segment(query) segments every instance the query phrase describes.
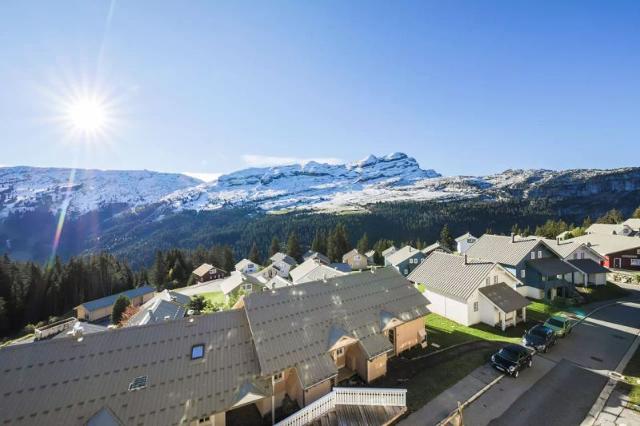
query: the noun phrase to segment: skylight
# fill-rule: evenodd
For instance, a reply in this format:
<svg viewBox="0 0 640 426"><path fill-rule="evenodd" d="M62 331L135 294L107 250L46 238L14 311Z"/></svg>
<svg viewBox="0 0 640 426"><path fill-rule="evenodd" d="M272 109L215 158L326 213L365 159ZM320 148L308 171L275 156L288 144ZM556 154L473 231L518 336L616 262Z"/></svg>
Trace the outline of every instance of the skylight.
<svg viewBox="0 0 640 426"><path fill-rule="evenodd" d="M129 385L129 391L132 391L141 389L146 388L148 380L148 376L139 376L134 379Z"/></svg>
<svg viewBox="0 0 640 426"><path fill-rule="evenodd" d="M199 359L204 357L204 344L197 344L199 345L194 345L191 350L191 359L194 360Z"/></svg>

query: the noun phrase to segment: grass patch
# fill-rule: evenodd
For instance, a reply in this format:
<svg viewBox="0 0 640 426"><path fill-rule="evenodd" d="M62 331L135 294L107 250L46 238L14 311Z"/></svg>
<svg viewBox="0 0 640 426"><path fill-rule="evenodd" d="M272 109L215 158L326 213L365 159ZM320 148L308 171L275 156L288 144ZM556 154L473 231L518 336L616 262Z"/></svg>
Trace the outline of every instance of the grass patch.
<svg viewBox="0 0 640 426"><path fill-rule="evenodd" d="M588 303L617 299L625 296L629 294L628 291L611 282L607 282L605 286L589 287L576 287L577 291L584 296Z"/></svg>
<svg viewBox="0 0 640 426"><path fill-rule="evenodd" d="M623 372L625 376L626 383L619 382L618 386L626 393L629 398L629 404L628 408L640 411L640 350L637 350L630 360Z"/></svg>
<svg viewBox="0 0 640 426"><path fill-rule="evenodd" d="M519 342L526 328L524 324L520 324L516 327L510 327L504 332L497 328L491 327L485 324L478 324L470 327L464 326L439 315L434 313L429 313L425 318L428 340L431 343L435 343L442 348L465 342L476 340L497 341L515 343Z"/></svg>
<svg viewBox="0 0 640 426"><path fill-rule="evenodd" d="M559 314L563 312L562 307L554 305L540 301L531 301L531 304L527 308L527 319L538 322L543 322L547 320L549 316Z"/></svg>
<svg viewBox="0 0 640 426"><path fill-rule="evenodd" d="M220 308L220 305L225 305L225 297L223 292L209 292L207 293L203 293L199 295L205 298L204 299L208 301L211 307L216 307ZM206 309L202 312L206 313L213 312L217 311L217 309Z"/></svg>
<svg viewBox="0 0 640 426"><path fill-rule="evenodd" d="M424 284L420 283L416 284L415 283L416 290L417 288L419 292L420 290L420 293L424 293L426 290L426 288Z"/></svg>

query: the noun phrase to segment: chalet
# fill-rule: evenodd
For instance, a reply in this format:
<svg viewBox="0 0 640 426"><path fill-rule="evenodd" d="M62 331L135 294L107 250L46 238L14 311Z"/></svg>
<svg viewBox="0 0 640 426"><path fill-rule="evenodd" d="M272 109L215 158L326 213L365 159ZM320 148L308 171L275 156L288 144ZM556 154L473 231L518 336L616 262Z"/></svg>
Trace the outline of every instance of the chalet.
<svg viewBox="0 0 640 426"><path fill-rule="evenodd" d="M600 234L609 235L626 236L630 236L634 235L634 231L628 224L623 223L621 224L593 224L586 229L586 234Z"/></svg>
<svg viewBox="0 0 640 426"><path fill-rule="evenodd" d="M590 234L574 238L568 241L574 241L584 243L604 257L603 266L607 268L623 269L627 270L640 271L640 238L636 237L627 237L618 235L596 234Z"/></svg>
<svg viewBox="0 0 640 426"><path fill-rule="evenodd" d="M440 242L436 242L422 249L421 251L427 256L434 252L440 252L451 253L451 251L446 247L440 244Z"/></svg>
<svg viewBox="0 0 640 426"><path fill-rule="evenodd" d="M75 308L75 316L81 320L94 322L107 320L111 315L115 301L121 296L125 296L129 299L132 306L136 307L141 305L151 299L155 294L155 287L146 285L129 290L83 303Z"/></svg>
<svg viewBox="0 0 640 426"><path fill-rule="evenodd" d="M310 258L289 272L293 283L298 284L330 278L345 275L345 273L340 271L325 264L317 261L312 258Z"/></svg>
<svg viewBox="0 0 640 426"><path fill-rule="evenodd" d="M265 416L281 405L286 395L304 408L322 396L334 397L337 393L362 400L361 411L370 405L381 405L376 399L392 397L395 406L404 404L404 392L399 390L333 388L339 378L356 374L368 382L387 373L387 359L426 341L423 317L428 311L426 298L392 268L331 278L325 283L311 283L251 294L245 297L245 306L239 309L87 334L80 330L71 338L50 340L0 348L0 363L4 371L0 378L0 423L15 425L49 424L62 425L203 425L246 424L250 415Z"/></svg>
<svg viewBox="0 0 640 426"><path fill-rule="evenodd" d="M455 239L457 252L463 254L477 241L477 238L468 232L462 235Z"/></svg>
<svg viewBox="0 0 640 426"><path fill-rule="evenodd" d="M223 270L207 263L204 263L195 269L192 273L194 277L197 282L201 283L223 278L228 274Z"/></svg>
<svg viewBox="0 0 640 426"><path fill-rule="evenodd" d="M466 326L483 323L500 328L504 331L507 326L514 326L519 322L526 321L526 307L531 303L516 290L520 283L518 279L503 267L495 263L442 252L434 252L406 277L409 281L423 285L425 289L424 294L430 303L427 308L431 311Z"/></svg>
<svg viewBox="0 0 640 426"><path fill-rule="evenodd" d="M327 256L321 253L309 250L303 256L303 260L306 261L310 259L312 259L316 261L317 262L322 263L326 265L330 265L331 261Z"/></svg>
<svg viewBox="0 0 640 426"><path fill-rule="evenodd" d="M545 243L561 256L564 260L568 262L578 270L573 273L574 277L564 277L569 281L581 286L605 285L607 280L605 275L610 271L601 265L605 258L587 244L571 239L562 241L559 237L555 240L549 239L542 239Z"/></svg>
<svg viewBox="0 0 640 426"><path fill-rule="evenodd" d="M235 269L236 271L247 274L251 274L256 272L261 269L260 265L257 264L247 259L242 259L242 260L237 263L236 262Z"/></svg>
<svg viewBox="0 0 640 426"><path fill-rule="evenodd" d="M374 265L375 263L375 254L376 254L375 250L370 250L365 253L365 256L369 265Z"/></svg>
<svg viewBox="0 0 640 426"><path fill-rule="evenodd" d="M359 253L357 249L353 249L342 256L342 262L348 264L352 270L358 270L365 269L368 265L368 260L366 256Z"/></svg>
<svg viewBox="0 0 640 426"><path fill-rule="evenodd" d="M125 326L138 326L156 322L166 321L180 319L186 315L191 298L183 294L165 289L164 291L158 293L148 301L141 305L138 311L126 321Z"/></svg>
<svg viewBox="0 0 640 426"><path fill-rule="evenodd" d="M498 263L519 279L521 283L517 285L517 290L524 296L536 299L553 299L557 296L570 297L575 291L573 279L575 272L580 272L544 241L536 237L522 238L516 235L504 236L486 234L481 237L466 252L469 258L480 259Z"/></svg>
<svg viewBox="0 0 640 426"><path fill-rule="evenodd" d="M221 282L220 287L227 301L231 295L240 291L241 290L246 294L262 291L265 287L266 283L252 275L236 271L233 271L231 275Z"/></svg>
<svg viewBox="0 0 640 426"><path fill-rule="evenodd" d="M279 275L284 278L288 278L290 270L298 265L297 261L289 255L280 252L274 254L270 259L272 263L271 264L277 270Z"/></svg>
<svg viewBox="0 0 640 426"><path fill-rule="evenodd" d="M408 245L397 250L385 258L385 266L392 266L404 276L406 276L414 270L426 256L423 252L411 246Z"/></svg>
<svg viewBox="0 0 640 426"><path fill-rule="evenodd" d="M367 383L387 373L387 359L424 342L426 338L423 316L428 313L427 300L404 278L390 267L369 272L362 272L328 279L323 283L309 283L277 290L252 294L246 297L244 307L253 336L260 369L260 377L274 377L274 393L276 407L287 396L303 407L328 393L337 382L356 374Z"/></svg>

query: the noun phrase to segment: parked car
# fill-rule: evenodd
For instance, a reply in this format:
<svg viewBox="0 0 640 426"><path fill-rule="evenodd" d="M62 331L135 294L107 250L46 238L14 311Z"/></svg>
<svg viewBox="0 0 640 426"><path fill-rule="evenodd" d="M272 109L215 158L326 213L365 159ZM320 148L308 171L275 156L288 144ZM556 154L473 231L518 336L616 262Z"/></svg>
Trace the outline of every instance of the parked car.
<svg viewBox="0 0 640 426"><path fill-rule="evenodd" d="M537 351L546 353L548 349L556 343L556 336L553 329L550 328L543 325L536 325L526 332L522 339L522 344L529 347L533 348Z"/></svg>
<svg viewBox="0 0 640 426"><path fill-rule="evenodd" d="M564 337L571 333L572 322L569 318L562 316L556 315L550 317L543 325L553 330L556 336L560 337Z"/></svg>
<svg viewBox="0 0 640 426"><path fill-rule="evenodd" d="M510 375L515 378L517 378L521 370L532 366L532 352L525 347L515 344L511 344L502 348L498 352L491 356L491 365L495 368Z"/></svg>

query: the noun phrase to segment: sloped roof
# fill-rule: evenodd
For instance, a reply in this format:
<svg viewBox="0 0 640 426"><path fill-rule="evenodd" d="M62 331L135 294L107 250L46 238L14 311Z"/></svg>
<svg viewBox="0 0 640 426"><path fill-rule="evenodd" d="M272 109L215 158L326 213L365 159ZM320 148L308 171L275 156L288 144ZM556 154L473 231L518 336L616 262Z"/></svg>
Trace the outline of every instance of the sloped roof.
<svg viewBox="0 0 640 426"><path fill-rule="evenodd" d="M294 284L301 284L314 281L318 281L322 280L336 277L345 275L347 274L334 267L320 264L316 267L303 276L295 280Z"/></svg>
<svg viewBox="0 0 640 426"><path fill-rule="evenodd" d="M582 247L594 253L601 258L601 255L594 250L583 243L574 239L562 240L558 241L553 239L539 238L543 241L563 258L567 258L569 256L576 250L581 247Z"/></svg>
<svg viewBox="0 0 640 426"><path fill-rule="evenodd" d="M601 224L598 223L590 225L586 230L587 233L603 234L616 235L624 235L625 224Z"/></svg>
<svg viewBox="0 0 640 426"><path fill-rule="evenodd" d="M230 276L226 278L221 282L220 287L223 293L226 295L232 292L241 285L245 283L249 283L260 286L264 287L266 283L264 283L253 275L247 274L237 271L233 271Z"/></svg>
<svg viewBox="0 0 640 426"><path fill-rule="evenodd" d="M367 257L371 257L375 255L375 250L370 250L365 253L366 258Z"/></svg>
<svg viewBox="0 0 640 426"><path fill-rule="evenodd" d="M234 265L236 270L241 270L247 267L247 266L255 264L255 263L247 259L243 259Z"/></svg>
<svg viewBox="0 0 640 426"><path fill-rule="evenodd" d="M204 263L201 265L192 272L195 276L201 277L203 276L211 270L216 269L213 265L206 263Z"/></svg>
<svg viewBox="0 0 640 426"><path fill-rule="evenodd" d="M456 242L460 242L465 240L469 238L473 238L475 239L477 238L468 232L460 236L455 239Z"/></svg>
<svg viewBox="0 0 640 426"><path fill-rule="evenodd" d="M268 289L274 289L291 286L294 285L292 282L278 275L276 275L268 281L265 285Z"/></svg>
<svg viewBox="0 0 640 426"><path fill-rule="evenodd" d="M608 269L594 261L590 259L572 259L567 261L582 272L587 274L602 273L608 273L609 271Z"/></svg>
<svg viewBox="0 0 640 426"><path fill-rule="evenodd" d="M575 241L584 243L588 245L597 252L603 256L618 252L636 249L640 249L640 238L617 235L599 234L589 234L574 238L568 241Z"/></svg>
<svg viewBox="0 0 640 426"><path fill-rule="evenodd" d="M298 264L295 259L285 253L279 252L271 256L270 260L272 260L272 262L276 262L280 261L289 264L290 266L294 266Z"/></svg>
<svg viewBox="0 0 640 426"><path fill-rule="evenodd" d="M527 265L535 269L542 274L546 276L561 275L576 272L576 269L572 265L562 259L551 257L546 258L542 258L529 260L525 261Z"/></svg>
<svg viewBox="0 0 640 426"><path fill-rule="evenodd" d="M392 265L396 266L401 263L412 257L418 253L422 253L421 251L411 246L407 245L396 251L387 257L387 262Z"/></svg>
<svg viewBox="0 0 640 426"><path fill-rule="evenodd" d="M245 308L252 331L263 375L270 375L290 367L306 366L307 370L319 369L325 373L330 373L317 363L326 356L331 327L340 327L353 338L358 339L368 353L379 347L381 338L370 336L383 334L380 327L380 311L390 312L402 321L409 321L424 316L429 312L426 306L429 301L393 268L382 268L371 272L361 272L329 279L325 282L313 282L268 292L254 293L245 297ZM332 374L336 372L335 364L331 363ZM388 340L384 347L392 350Z"/></svg>
<svg viewBox="0 0 640 426"><path fill-rule="evenodd" d="M539 244L545 244L536 237L524 238L515 236L513 242L511 236L504 236L488 234L483 234L465 253L472 258L490 260L488 261L509 265L516 265L526 257L528 257L530 252L536 248Z"/></svg>
<svg viewBox="0 0 640 426"><path fill-rule="evenodd" d="M492 285L486 286L479 288L479 292L489 299L492 303L505 313L509 313L523 308L531 304L531 302L505 283L500 283Z"/></svg>
<svg viewBox="0 0 640 426"><path fill-rule="evenodd" d="M637 232L640 232L640 218L630 218L626 220L622 223L628 226L632 229Z"/></svg>
<svg viewBox="0 0 640 426"><path fill-rule="evenodd" d="M127 326L137 326L146 324L179 319L184 317L187 311L186 307L175 302L165 300L161 298L156 299L152 299L150 305L143 307L127 321Z"/></svg>
<svg viewBox="0 0 640 426"><path fill-rule="evenodd" d="M105 331L84 336L80 343L75 338L59 339L7 347L0 349L0 390L0 423L31 425L35 423L62 425L83 425L104 407L108 407L124 424L172 425L193 421L216 412L226 411L234 404L239 390L247 380L255 380L260 371L245 313L241 310L233 310L195 317L193 322L187 319ZM128 385L139 376L148 376L148 387L129 392ZM200 360L190 360L191 348L197 344L205 344L205 357Z"/></svg>
<svg viewBox="0 0 640 426"><path fill-rule="evenodd" d="M426 247L421 250L423 253L427 255L436 250L441 250L445 252L450 253L449 249L443 246L438 241Z"/></svg>
<svg viewBox="0 0 640 426"><path fill-rule="evenodd" d="M355 256L360 254L356 248L353 249L346 253L342 256L343 262L346 262L346 260L351 258Z"/></svg>
<svg viewBox="0 0 640 426"><path fill-rule="evenodd" d="M461 300L466 301L481 284L484 279L496 265L492 262L468 258L466 265L464 256L457 255L440 252L434 252L411 272L407 278L411 282L423 284L426 288L434 291L439 294L452 297Z"/></svg>
<svg viewBox="0 0 640 426"><path fill-rule="evenodd" d="M304 261L311 259L315 259L323 263L328 264L330 263L330 259L325 255L321 253L309 250L303 256Z"/></svg>
<svg viewBox="0 0 640 426"><path fill-rule="evenodd" d="M88 311L92 311L110 306L114 304L117 298L123 295L130 299L136 297L155 292L155 288L149 285L143 286L112 295L82 303L80 306L82 306Z"/></svg>
<svg viewBox="0 0 640 426"><path fill-rule="evenodd" d="M388 256L393 253L398 249L394 246L392 246L382 251L381 255L384 257Z"/></svg>

